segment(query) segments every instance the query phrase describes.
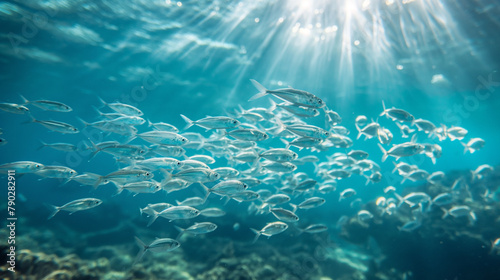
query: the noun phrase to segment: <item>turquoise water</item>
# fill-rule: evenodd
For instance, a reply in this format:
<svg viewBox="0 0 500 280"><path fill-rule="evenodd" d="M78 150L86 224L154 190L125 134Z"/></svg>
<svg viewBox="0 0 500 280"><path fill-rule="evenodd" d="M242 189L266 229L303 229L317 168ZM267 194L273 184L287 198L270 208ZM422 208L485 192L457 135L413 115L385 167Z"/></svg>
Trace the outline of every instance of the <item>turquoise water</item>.
<svg viewBox="0 0 500 280"><path fill-rule="evenodd" d="M80 129L78 134L62 134L30 121L30 115L0 111L1 138L8 142L1 146L0 164L23 161L66 166L81 174L89 172L105 175L129 165L102 151L91 159L92 143L115 140L149 149L153 144L132 136L105 132L82 123L103 120L94 107L107 114L114 111L100 102L129 104L141 110L146 121L169 123L184 132L198 132L206 139L214 132L195 126L183 131L185 124L180 113L195 121L208 116L230 116L268 133L270 139L256 143L262 150L287 147L280 139L295 139L273 134L270 128L287 119L280 107L272 112L278 117L254 122L237 115L234 110L271 107L270 99L277 103L284 102L275 96L248 101L258 91L249 80L254 79L270 90L290 87L306 91L322 99L329 109L339 113L354 145L347 147L333 147L321 152L290 147L300 158L313 154L321 163L328 163L333 155L362 149L381 169L382 180L365 185L366 177L353 173L349 178L337 179L335 192L318 192L332 166L319 172L312 163L297 166L295 172L280 174L277 183L248 188L253 191L266 189L274 193L287 193L279 188L291 185L289 177L302 172L319 183L306 193L288 193L294 205L316 195L327 201L315 209L297 209L298 223L288 223L288 230L268 239L262 235L254 245L251 227L259 230L278 219L270 213L254 213L251 205L262 205L261 200L238 202L211 194L199 210L215 206L227 212L225 217L202 217L171 222L161 218L147 228L148 218L137 210L151 203L180 201L193 196L204 197L206 190L197 183L179 192L132 195L126 190L118 196L112 183L97 187L81 186L76 181L41 177L35 173L16 176L17 249L63 257L74 253L83 264L104 257L111 264L93 276L116 279L320 279L490 279L499 273L499 249L491 244L500 237L498 190L500 81L498 45L499 5L493 1L459 1L417 0L411 1L133 1L126 3L118 1L14 1L0 2L0 52L2 91L0 102L23 104L22 96L31 101L48 99L70 105L72 112L47 111L25 103L34 119L63 121ZM463 126L468 132L462 141L440 140L418 131L416 142L438 144L443 150L435 165L424 153L400 159L430 173L441 171L447 175L438 183L404 181L394 170L393 156L383 162L378 138L357 138L356 117L363 115L391 131L395 138L384 149L406 142L394 120L381 116L383 100L388 108L400 108L439 127ZM453 193L455 199L443 209L467 205L477 218L471 225L467 217L444 217L440 206L426 211L425 203L411 208L383 189L393 185L400 196L422 191L432 198L443 192ZM148 252L138 264L132 266L137 250L134 235L148 244L156 238L177 238L176 225L185 229L197 222L217 223L216 231L199 235L186 234L179 240L181 247L170 252ZM250 173L257 164L236 164L230 158L242 150L227 150L221 155L213 154L206 145L199 149L186 148L186 156L209 155L217 160L210 169L229 166L263 181L277 173ZM62 211L49 221L50 205L60 206L74 200L93 196L103 201L98 207L69 215ZM13 279L26 274L41 280L48 271L27 271L31 263L20 255L17 274L4 274ZM332 132L332 126L325 122L325 111L320 107L318 117L294 119ZM65 152L45 147L40 149L41 142L76 144L77 151ZM393 199L398 207L394 213L381 215L386 207L374 205L377 198ZM484 139L485 147L467 154L460 142L466 143L473 138ZM471 181L471 172L485 163L494 169L480 180ZM311 224L324 224L329 230L317 233L298 233ZM422 226L408 233L397 229L415 218ZM358 193L339 202L340 192L351 187ZM450 189L459 177L468 185L467 189ZM367 209L374 217L362 222L357 213ZM152 170L155 180L162 182L165 176L158 170ZM146 123L135 127L141 133L153 130ZM7 215L7 197L2 202L2 217ZM205 183L210 188L223 180ZM348 222L338 226L342 215ZM292 205L282 204L285 209L292 210Z"/></svg>

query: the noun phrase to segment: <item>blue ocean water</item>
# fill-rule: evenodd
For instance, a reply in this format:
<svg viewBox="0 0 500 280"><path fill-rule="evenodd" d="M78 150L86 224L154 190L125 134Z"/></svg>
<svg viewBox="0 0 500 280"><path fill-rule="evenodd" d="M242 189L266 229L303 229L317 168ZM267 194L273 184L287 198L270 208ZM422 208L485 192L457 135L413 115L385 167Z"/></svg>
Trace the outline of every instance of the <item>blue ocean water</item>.
<svg viewBox="0 0 500 280"><path fill-rule="evenodd" d="M113 112L100 101L125 103L139 108L150 122L166 122L181 129L186 125L180 114L196 120L209 116L234 116L241 106L246 109L271 106L269 99L282 103L276 96L247 101L258 91L249 80L253 78L270 90L290 87L307 91L320 98L343 118L340 125L348 129L353 146L335 147L320 152L290 147L301 157L314 155L324 164L335 153L363 150L381 167L382 180L365 185L366 177L355 174L337 182L336 191L324 194L316 190L290 195L295 205L314 195L324 198L326 203L318 208L297 210L299 229L314 224L325 224L329 230L317 234L301 233L291 223L285 232L267 239L262 235L254 245L251 228L260 229L277 219L270 213L256 214L249 210L250 204L262 205L260 201L247 202L225 201L212 193L201 208L220 207L227 216L216 218L200 217L172 222L161 218L148 228L148 218L140 215L139 209L151 203L183 201L187 197L206 195L204 189L197 184L178 192L131 195L127 191L115 196L116 188L110 184L94 188L58 179L43 179L35 174L18 175L16 189L18 253L23 249L63 257L75 253L82 261L106 257L112 264L100 279L111 278L108 271L123 272L123 279L141 278L136 271L158 279L187 279L154 268L172 256L177 258L173 271L190 274L191 279L359 279L496 279L500 260L492 243L500 237L498 184L500 105L499 44L500 6L494 1L447 1L443 0L385 1L129 1L30 1L0 1L0 52L2 91L0 102L23 104L20 94L29 100L55 100L71 106L73 110L67 113L46 111L27 103L30 113L36 120L54 120L72 124L81 131L76 134L62 134L30 121L30 115L0 111L0 137L8 142L1 146L1 164L24 160L70 167L80 174L90 172L105 175L127 166L102 151L90 160L92 143L115 140L125 144L130 137L86 127L79 119L91 122L102 120L94 107L106 113ZM392 172L394 157L382 162L377 136L371 139L357 138L356 117L363 115L391 131L395 138L385 148L411 140L402 137L396 121L380 115L383 111L382 100L388 108L403 108L415 117L431 121L438 127L464 127L468 132L462 143L474 138L484 139L485 147L473 153L465 153L460 141L439 140L419 131L416 142L439 144L443 155L433 164L430 158L422 154L400 160L430 173L442 170L447 176L437 187L425 181L400 183L403 177ZM477 219L473 226L463 217L443 219L440 207L416 215L405 205L393 214L382 214L373 202L380 197L398 199L383 191L393 185L400 196L423 191L433 197L442 192L452 192L451 187L459 177L465 178L470 196L458 198L444 208L465 205L474 210ZM134 235L149 243L156 238L176 238L174 224L184 228L205 220L218 224L217 230L207 235L184 235L179 249L168 253L148 253L136 267L131 265L139 248L134 243ZM98 207L70 215L62 211L49 221L50 205L60 206L73 200L87 197L99 198L104 202ZM306 163L290 174L281 174L278 185L262 185L252 190L266 189L281 194L277 188L290 185L289 176L301 172L318 181L317 189L325 179L311 163ZM64 142L77 145L78 151L67 153L40 146L41 141L48 143ZM495 169L481 181L471 181L470 173L484 163ZM236 165L222 155L211 168L233 166L241 172L250 169L250 165ZM422 214L422 226L411 232L397 230L406 222ZM257 143L263 149L284 148L285 144L269 132L271 139ZM301 120L328 130L323 109L319 116ZM354 197L339 201L340 192L351 187L358 192ZM359 210L367 210L375 216L370 221L358 221ZM212 155L208 149L186 149L186 155ZM213 132L194 126L182 132L197 132L208 138ZM254 125L263 130L265 121L254 123L239 117L240 122ZM130 144L152 146L141 139L135 139ZM6 197L2 202L2 217L7 215ZM144 124L138 127L138 133L152 130ZM347 216L347 224L337 225L342 216ZM161 180L163 173L156 171L154 179ZM250 276L243 268L260 272ZM213 277L218 267L225 272ZM264 263L271 267L265 276ZM258 176L262 181L272 173ZM293 269L295 261L300 269Z"/></svg>

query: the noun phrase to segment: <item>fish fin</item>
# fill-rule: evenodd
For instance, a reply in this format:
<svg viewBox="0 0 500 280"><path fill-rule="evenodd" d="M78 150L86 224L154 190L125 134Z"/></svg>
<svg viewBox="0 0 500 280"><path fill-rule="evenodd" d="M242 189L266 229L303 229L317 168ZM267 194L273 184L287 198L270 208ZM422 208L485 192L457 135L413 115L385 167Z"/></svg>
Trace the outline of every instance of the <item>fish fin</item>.
<svg viewBox="0 0 500 280"><path fill-rule="evenodd" d="M37 122L37 120L30 114L28 114L30 118L30 120L22 122L21 124L27 124Z"/></svg>
<svg viewBox="0 0 500 280"><path fill-rule="evenodd" d="M116 196L122 193L124 189L124 186L122 185L116 185L117 187L116 193L112 196Z"/></svg>
<svg viewBox="0 0 500 280"><path fill-rule="evenodd" d="M413 134L413 135L410 142L413 143L417 143L418 134L417 136L417 134Z"/></svg>
<svg viewBox="0 0 500 280"><path fill-rule="evenodd" d="M99 176L99 177L96 181L96 182L93 186L94 189L98 189L97 188L101 183L103 180L103 176Z"/></svg>
<svg viewBox="0 0 500 280"><path fill-rule="evenodd" d="M466 143L460 142L464 147L464 155L470 150L469 147Z"/></svg>
<svg viewBox="0 0 500 280"><path fill-rule="evenodd" d="M59 212L61 208L57 206L51 205L46 204L51 208L51 214L48 216L47 220L51 219L52 218Z"/></svg>
<svg viewBox="0 0 500 280"><path fill-rule="evenodd" d="M188 130L186 129L190 128L193 124L194 126L194 122L184 115L182 114L180 114L180 115L185 122L186 122L186 126L182 129L184 130Z"/></svg>
<svg viewBox="0 0 500 280"><path fill-rule="evenodd" d="M442 207L441 208L441 209L444 213L442 217L442 219L445 219L448 215L449 217L449 211Z"/></svg>
<svg viewBox="0 0 500 280"><path fill-rule="evenodd" d="M383 162L387 159L388 155L387 152L379 142L378 145L379 147L383 153L382 162Z"/></svg>
<svg viewBox="0 0 500 280"><path fill-rule="evenodd" d="M405 202L403 197L402 197L395 192L394 191L394 195L395 195L399 202L397 207L400 207L402 204L403 203Z"/></svg>
<svg viewBox="0 0 500 280"><path fill-rule="evenodd" d="M47 146L47 143L46 143L41 140L39 140L40 144L41 144L37 149L37 151L42 149L43 148Z"/></svg>
<svg viewBox="0 0 500 280"><path fill-rule="evenodd" d="M285 147L287 150L290 146L290 142L289 142L286 140L280 137L281 142L282 142L287 146Z"/></svg>
<svg viewBox="0 0 500 280"><path fill-rule="evenodd" d="M140 248L140 250L137 255L132 265L133 266L140 261L147 250L148 248L148 246L136 236L134 236L136 243Z"/></svg>
<svg viewBox="0 0 500 280"><path fill-rule="evenodd" d="M204 198L204 202L206 201L209 196L211 192L211 189L206 186L202 183L199 183L203 188L206 192L206 194Z"/></svg>
<svg viewBox="0 0 500 280"><path fill-rule="evenodd" d="M271 104L271 105L266 111L266 113L270 114L271 113L277 108L277 105L270 97L269 100Z"/></svg>
<svg viewBox="0 0 500 280"><path fill-rule="evenodd" d="M383 111L379 116L381 116L385 115L387 111L386 110L385 104L383 100L382 99Z"/></svg>
<svg viewBox="0 0 500 280"><path fill-rule="evenodd" d="M292 203L289 203L289 205L293 208L292 211L294 214L298 208L298 206Z"/></svg>
<svg viewBox="0 0 500 280"><path fill-rule="evenodd" d="M102 106L99 108L101 108L108 105L100 96L97 96L98 99Z"/></svg>
<svg viewBox="0 0 500 280"><path fill-rule="evenodd" d="M433 164L436 164L436 158L434 157L432 157L431 160Z"/></svg>
<svg viewBox="0 0 500 280"><path fill-rule="evenodd" d="M267 95L267 89L262 85L256 81L252 79L249 79L256 88L260 92L251 97L248 101L252 101L262 97L266 95Z"/></svg>
<svg viewBox="0 0 500 280"><path fill-rule="evenodd" d="M261 232L255 229L251 228L250 228L255 235L254 240L253 238L252 244L253 244L257 241L261 234Z"/></svg>
<svg viewBox="0 0 500 280"><path fill-rule="evenodd" d="M158 212L153 210L154 211L149 220L147 226L148 227L155 222L156 219L158 218L159 214Z"/></svg>
<svg viewBox="0 0 500 280"><path fill-rule="evenodd" d="M181 202L179 200L175 200L175 202L178 204L176 205L181 205Z"/></svg>
<svg viewBox="0 0 500 280"><path fill-rule="evenodd" d="M19 94L20 98L21 98L23 102L22 106L23 105L30 103L30 101L26 99L23 95Z"/></svg>
<svg viewBox="0 0 500 280"><path fill-rule="evenodd" d="M184 233L185 231L186 230L182 228L175 225L174 224L174 228L179 231L179 233L175 239L178 240L179 240Z"/></svg>

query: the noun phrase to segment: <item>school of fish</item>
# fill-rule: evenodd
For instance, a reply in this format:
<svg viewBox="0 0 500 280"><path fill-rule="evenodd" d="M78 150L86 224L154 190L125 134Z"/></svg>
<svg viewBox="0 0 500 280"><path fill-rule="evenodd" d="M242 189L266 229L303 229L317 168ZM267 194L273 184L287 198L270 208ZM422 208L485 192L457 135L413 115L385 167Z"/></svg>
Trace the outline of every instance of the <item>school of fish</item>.
<svg viewBox="0 0 500 280"><path fill-rule="evenodd" d="M403 109L386 107L382 101L382 113L376 119L384 117L398 126L400 131L392 131L366 116L358 116L354 124L359 133L356 140L350 139L348 129L340 125L342 118L318 97L306 91L289 88L269 90L256 81L250 80L258 91L248 102L267 96L270 106L244 109L241 105L234 112L192 120L188 116L180 115L187 125L182 129L165 122L153 123L145 118L141 110L128 104L99 102L95 120L79 120L80 124L38 119L32 115L30 107L34 106L46 111L70 112L73 108L60 102L47 100L28 100L21 96L22 104L0 103L0 109L8 113L29 115L28 123L36 123L52 131L63 134L74 134L86 129L97 129L107 134L110 140L96 143L87 138L85 148L90 151L89 162L99 154L114 158L121 168L107 174L96 174L61 166L53 166L31 161L20 161L2 164L0 172L4 174L13 169L19 174L31 173L46 178L53 178L97 188L110 183L115 186L117 195L125 191L134 195L167 192L166 202L146 205L137 213L148 217L145 228L161 218L171 221L202 216L206 221L183 228L173 225L180 233L175 239L165 238L157 239L148 245L135 236L140 250L134 263L138 262L147 251L156 252L171 251L181 246L180 239L183 235L209 234L218 228L211 218L225 216L225 209L203 206L212 199L234 200L248 205L248 215L267 215L270 221L260 229L251 229L255 234L254 243L261 236L272 237L292 228L300 233L313 234L329 230L333 221L315 224L301 224L300 216L309 209L320 207L328 200L340 203L346 199L354 209L368 202L356 197L361 186L346 186L340 182L354 176L365 177L367 185L382 182L385 172L366 151L351 149L355 141L371 141L379 147L383 155L380 161L393 160L397 174L401 177L401 185L407 180L432 184L444 182L445 173L440 171L430 172L398 159L423 154L435 163L442 154L440 141L457 140L464 146L464 153L474 153L486 145L482 138L466 138L469 132L463 127L436 125L428 120L418 119ZM409 206L413 211L407 222L398 226L400 231L413 231L419 228L430 211L443 211L442 219L456 219L465 216L470 226L476 222L475 207L470 201L471 194L465 179L456 180L441 193L433 196L424 192L405 192L402 186L384 186L385 195L375 199L378 213L364 209L359 210L356 219L365 224L376 215L397 215L401 206ZM72 213L93 208L107 202L90 197L71 201L61 206L54 206L49 220L61 211ZM41 141L40 149L49 148L64 152L73 152L83 148L71 143L46 143ZM169 193L195 187L199 196L186 197L184 201L169 201ZM482 165L471 172L473 180L482 180L494 167ZM410 140L402 143L392 143L394 132ZM500 251L500 238L492 243L492 250ZM308 124L309 120L320 118L323 126ZM189 132L194 125L203 129L203 133ZM307 165L315 170L311 173L299 171ZM483 199L492 199L486 188L482 192ZM340 226L350 218L344 215L336 224ZM0 139L0 145L7 145L6 139ZM214 163L224 167L213 168Z"/></svg>

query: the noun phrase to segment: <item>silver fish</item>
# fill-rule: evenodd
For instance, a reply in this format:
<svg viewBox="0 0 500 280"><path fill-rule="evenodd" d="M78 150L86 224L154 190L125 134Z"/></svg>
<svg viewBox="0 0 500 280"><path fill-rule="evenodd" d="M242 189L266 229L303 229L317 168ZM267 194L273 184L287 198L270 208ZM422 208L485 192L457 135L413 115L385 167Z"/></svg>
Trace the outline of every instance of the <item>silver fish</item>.
<svg viewBox="0 0 500 280"><path fill-rule="evenodd" d="M7 174L9 170L14 170L19 174L29 173L33 173L43 169L45 165L36 162L28 161L16 161L18 162L7 163L0 165L0 173L3 174Z"/></svg>
<svg viewBox="0 0 500 280"><path fill-rule="evenodd" d="M183 131L189 128L193 125L196 125L203 128L207 129L225 129L234 128L238 126L239 126L240 122L238 120L228 117L222 116L212 117L208 117L195 121L190 120L189 118L181 114L182 119L188 124L184 127Z"/></svg>
<svg viewBox="0 0 500 280"><path fill-rule="evenodd" d="M30 122L38 123L51 130L57 132L65 134L69 133L70 134L79 133L79 130L73 126L69 124L63 122L48 120L36 120L35 118L31 117L32 119Z"/></svg>
<svg viewBox="0 0 500 280"><path fill-rule="evenodd" d="M380 116L384 116L385 115L390 118L394 121L405 122L412 122L414 119L413 115L404 110L395 108L386 109L384 101L382 101L384 111L380 114Z"/></svg>
<svg viewBox="0 0 500 280"><path fill-rule="evenodd" d="M220 217L225 215L227 213L222 210L218 208L208 208L201 210L200 214L207 217Z"/></svg>
<svg viewBox="0 0 500 280"><path fill-rule="evenodd" d="M142 116L143 112L133 106L126 104L117 102L115 103L107 103L104 101L99 97L99 99L102 104L107 106L116 112L126 115L131 116Z"/></svg>
<svg viewBox="0 0 500 280"><path fill-rule="evenodd" d="M17 114L23 114L30 111L29 110L27 107L18 104L12 103L0 103L0 109L7 112Z"/></svg>
<svg viewBox="0 0 500 280"><path fill-rule="evenodd" d="M50 111L63 112L71 112L72 108L69 106L63 103L55 101L45 100L30 101L25 98L25 97L21 95L19 96L23 99L24 105L29 104L35 105L36 106L44 110Z"/></svg>
<svg viewBox="0 0 500 280"><path fill-rule="evenodd" d="M270 210L273 215L280 220L286 222L296 222L300 219L299 218L296 214L291 211L281 208L271 208Z"/></svg>
<svg viewBox="0 0 500 280"><path fill-rule="evenodd" d="M217 225L213 223L209 222L204 222L200 223L196 223L193 225L185 229L182 228L177 226L174 226L179 232L178 236L175 238L179 240L184 233L189 233L197 235L200 234L204 234L212 232L216 230L217 229Z"/></svg>
<svg viewBox="0 0 500 280"><path fill-rule="evenodd" d="M301 106L309 107L314 108L321 108L326 105L321 99L310 93L306 91L290 88L286 88L274 90L269 90L256 81L251 79L252 84L256 87L259 92L248 100L250 101L254 100L269 94L271 94L281 99L292 103Z"/></svg>
<svg viewBox="0 0 500 280"><path fill-rule="evenodd" d="M285 231L288 227L288 225L282 222L274 222L268 224L263 228L259 231L255 229L251 228L251 229L256 235L253 241L253 243L255 243L261 234L262 235L269 237L276 235Z"/></svg>
<svg viewBox="0 0 500 280"><path fill-rule="evenodd" d="M94 198L82 198L84 199L80 199L69 202L60 207L56 206L52 206L53 210L51 214L48 218L49 219L50 219L56 215L60 210L71 212L69 213L70 215L75 212L90 209L95 207L101 204L102 202L101 200Z"/></svg>
<svg viewBox="0 0 500 280"><path fill-rule="evenodd" d="M134 262L132 265L134 265L140 261L145 253L148 251L155 252L168 252L176 249L180 247L180 243L176 240L168 238L165 238L157 239L150 244L148 246L137 237L135 237L136 242L137 244L141 249L138 253Z"/></svg>

